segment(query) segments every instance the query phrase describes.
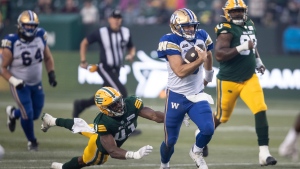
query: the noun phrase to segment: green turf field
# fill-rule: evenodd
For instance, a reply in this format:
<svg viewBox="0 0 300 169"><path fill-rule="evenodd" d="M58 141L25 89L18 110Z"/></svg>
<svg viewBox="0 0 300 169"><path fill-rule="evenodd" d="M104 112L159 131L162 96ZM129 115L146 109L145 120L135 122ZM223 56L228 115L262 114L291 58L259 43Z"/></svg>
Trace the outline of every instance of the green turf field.
<svg viewBox="0 0 300 169"><path fill-rule="evenodd" d="M62 128L51 128L47 133L43 133L40 129L41 120L35 122L36 135L40 144L38 152L28 152L25 138L19 123L17 123L17 127L15 133L10 133L5 125L6 121L6 117L4 111L0 115L0 134L1 132L0 141L1 145L5 148L6 152L4 159L0 163L0 169L19 169L23 168L34 169L48 169L53 161L60 162L64 162L75 156L80 155L88 140L80 135L74 134ZM256 144L256 137L253 125L254 122L253 117L243 104L239 102L231 121L221 126L217 129L209 147L210 151L210 155L206 160L210 169L237 169L239 168L252 169L261 168L258 164L258 148ZM130 138L123 146L124 149L135 150L147 144L154 146L154 152L148 156L140 160L126 160L128 161L110 159L106 164L97 168L131 169L132 168L159 168L160 160L159 153L159 149L163 136L163 125L148 121L140 118L138 128L142 129L142 135ZM288 169L295 169L300 167L300 163L289 160L278 156L277 150L280 143L283 139L289 128L298 110L297 101L268 101L270 109L268 113L270 128L270 151L278 160L278 165L267 168ZM191 169L196 168L193 162L188 155L189 150L194 141L194 136L195 126L191 121L190 127L182 126L181 134L173 156L171 160L171 164L172 168L182 168ZM57 103L51 102L47 102L43 112L47 112L57 117L63 117L67 118L71 116L72 103L64 102ZM94 107L87 110L81 117L91 122L97 109ZM7 104L12 104L11 99L4 100L1 96L0 109L3 110ZM155 106L152 101L145 100L146 104L151 105L156 109L163 109L162 105Z"/></svg>
<svg viewBox="0 0 300 169"><path fill-rule="evenodd" d="M72 157L81 155L84 148L88 140L80 135L74 134L63 128L55 127L44 133L40 130L41 120L35 121L35 131L39 144L39 152L27 152L27 142L19 122L14 133L10 133L6 125L5 107L10 104L16 105L8 91L0 91L0 143L6 150L4 159L0 160L0 169L49 169L52 162L65 162L71 159ZM210 169L254 169L261 168L258 163L258 149L254 127L254 117L243 103L239 100L236 108L230 121L226 124L221 125L216 131L209 145L210 155L205 159ZM45 106L43 111L51 114L56 117L71 118L72 104L74 99L88 97L100 86L93 85L78 85L76 81L76 76L64 76L63 73L76 74L76 69L79 58L77 53L67 53L61 52L55 53L57 71L58 83L58 87L55 89L50 88L46 77L44 83L46 98ZM267 96L266 102L269 108L268 112L268 116L270 128L270 149L271 153L278 161L277 166L269 166L265 168L288 169L300 169L300 162L293 162L289 159L279 157L277 150L279 145L283 140L287 132L293 123L295 117L299 111L299 90L290 99L286 97L280 98L272 98ZM109 159L106 165L88 168L135 169L148 169L159 168L160 162L159 148L163 138L163 125L148 121L140 118L138 128L142 130L142 135L129 138L123 146L124 149L131 150L137 150L141 147L148 144L154 146L154 151L148 156L140 160L121 160ZM172 169L196 169L194 162L190 158L188 153L194 141L194 137L195 125L191 122L190 127L182 126L180 137L176 145L174 154L170 162ZM163 104L164 100L158 99L144 99L145 104L159 110L163 110ZM91 123L96 114L97 110L94 106L84 112L81 117Z"/></svg>

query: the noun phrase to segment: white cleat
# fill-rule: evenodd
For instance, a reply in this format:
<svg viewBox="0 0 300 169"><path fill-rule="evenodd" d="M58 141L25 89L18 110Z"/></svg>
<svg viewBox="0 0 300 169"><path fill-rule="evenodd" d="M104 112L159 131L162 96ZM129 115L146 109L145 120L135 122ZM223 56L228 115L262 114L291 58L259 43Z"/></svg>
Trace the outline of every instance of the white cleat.
<svg viewBox="0 0 300 169"><path fill-rule="evenodd" d="M208 167L203 157L202 151L200 152L194 153L193 151L193 147L192 147L189 153L190 157L193 159L196 164L196 165L198 168L199 169L208 169Z"/></svg>
<svg viewBox="0 0 300 169"><path fill-rule="evenodd" d="M51 164L51 169L62 169L63 164L62 163L54 162Z"/></svg>
<svg viewBox="0 0 300 169"><path fill-rule="evenodd" d="M41 119L42 119L42 122L41 129L43 132L47 132L47 130L51 127L56 125L55 121L56 121L57 118L55 118L49 114L45 113L43 113L43 115Z"/></svg>
<svg viewBox="0 0 300 169"><path fill-rule="evenodd" d="M268 146L259 146L260 150L259 155L259 163L261 166L276 165L277 161L275 158L270 155L269 151Z"/></svg>

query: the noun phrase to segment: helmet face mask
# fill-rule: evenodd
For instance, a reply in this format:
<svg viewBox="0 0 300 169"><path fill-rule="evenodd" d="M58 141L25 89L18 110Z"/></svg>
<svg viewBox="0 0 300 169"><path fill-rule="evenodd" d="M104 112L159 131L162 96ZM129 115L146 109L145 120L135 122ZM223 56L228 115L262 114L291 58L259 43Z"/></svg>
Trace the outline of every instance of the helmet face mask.
<svg viewBox="0 0 300 169"><path fill-rule="evenodd" d="M243 25L246 20L247 20L247 7L243 0L228 0L223 8L224 14L225 17L228 22L231 22L237 25ZM239 12L243 13L243 14L239 16L237 15L232 16L232 13L237 13ZM240 11L243 10L243 12Z"/></svg>
<svg viewBox="0 0 300 169"><path fill-rule="evenodd" d="M170 27L172 32L184 38L189 41L193 40L195 37L195 33L200 23L198 21L196 16L193 11L190 10L186 8L182 8L184 9L179 9L175 11L172 15L170 19ZM187 27L193 27L193 31L189 28Z"/></svg>
<svg viewBox="0 0 300 169"><path fill-rule="evenodd" d="M124 114L124 102L121 94L115 89L111 87L103 87L96 92L95 97L95 103L98 108L99 108L101 114L102 113L112 117L121 116Z"/></svg>
<svg viewBox="0 0 300 169"><path fill-rule="evenodd" d="M18 32L25 38L29 38L29 39L35 36L39 24L39 20L37 14L30 10L26 10L28 11L23 11L19 16L17 21L18 23Z"/></svg>

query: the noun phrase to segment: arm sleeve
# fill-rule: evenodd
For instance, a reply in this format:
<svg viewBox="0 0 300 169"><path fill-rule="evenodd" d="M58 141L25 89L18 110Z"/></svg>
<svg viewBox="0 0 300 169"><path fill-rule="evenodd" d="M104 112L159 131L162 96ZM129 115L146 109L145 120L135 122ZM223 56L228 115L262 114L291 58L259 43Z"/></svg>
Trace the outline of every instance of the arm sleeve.
<svg viewBox="0 0 300 169"><path fill-rule="evenodd" d="M97 30L96 30L90 34L86 37L89 44L91 44L95 42L99 42L100 40L100 32L98 28Z"/></svg>

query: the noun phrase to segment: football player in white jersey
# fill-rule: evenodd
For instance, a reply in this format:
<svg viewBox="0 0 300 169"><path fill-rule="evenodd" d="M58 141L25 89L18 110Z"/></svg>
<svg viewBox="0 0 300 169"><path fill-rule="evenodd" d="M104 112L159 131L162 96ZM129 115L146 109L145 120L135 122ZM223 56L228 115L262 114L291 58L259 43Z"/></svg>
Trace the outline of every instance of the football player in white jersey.
<svg viewBox="0 0 300 169"><path fill-rule="evenodd" d="M160 40L157 51L159 58L165 58L167 62L168 77L167 90L167 99L165 107L166 114L164 126L165 132L165 139L162 143L160 148L161 160L161 169L166 169L170 168L169 163L171 157L174 152L174 147L178 139L181 125L185 115L187 113L191 119L197 126L200 130L196 137L195 144L192 146L189 154L196 164L197 168L202 169L206 169L208 168L202 155L203 149L210 141L214 132L214 125L211 107L209 106L214 102L211 96L203 92L204 88L208 82L212 81L213 74L212 63L212 55L213 43L210 37L206 31L202 29L198 29L199 23L195 14L189 9L183 8L175 11L170 18L170 25L172 33L164 35ZM207 49L203 50L196 49L199 57L193 62L185 64L183 60L188 50L193 47L202 44ZM203 77L203 71L205 71L205 77Z"/></svg>
<svg viewBox="0 0 300 169"><path fill-rule="evenodd" d="M1 67L2 71L1 75L10 83L10 88L13 96L19 108L12 106L6 106L7 120L7 124L11 132L14 132L16 124L16 120L20 118L21 125L28 141L28 150L37 150L38 146L37 140L34 134L34 125L33 121L39 118L41 112L44 105L44 94L42 84L42 61L44 61L47 72L48 72L49 82L51 86L55 87L57 84L54 71L54 61L50 50L47 44L47 35L44 29L38 27L39 23L38 16L32 11L28 10L22 12L19 16L17 21L18 23L18 30L16 34L8 34L2 41L3 55L2 59L3 59Z"/></svg>

